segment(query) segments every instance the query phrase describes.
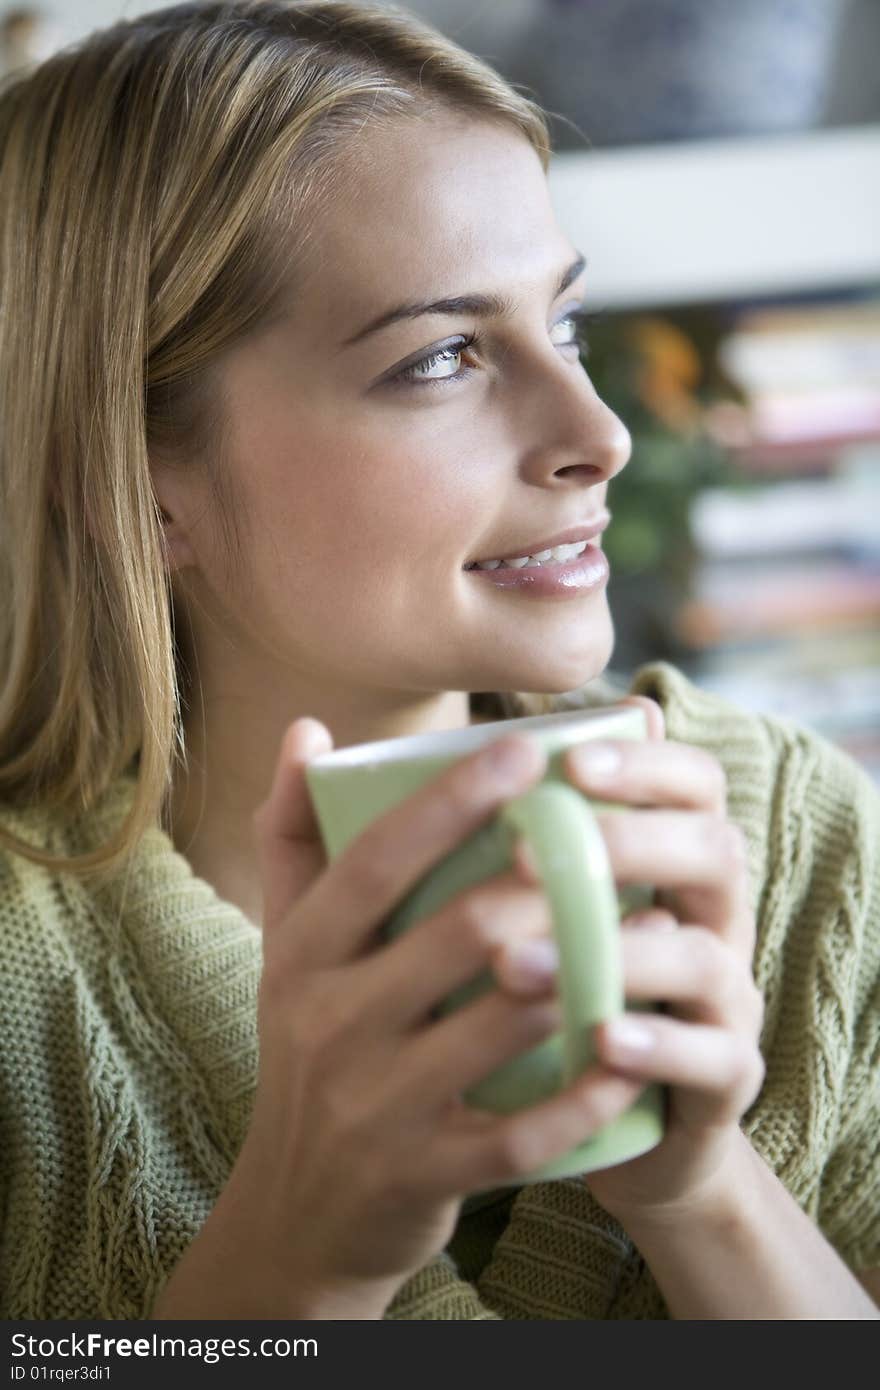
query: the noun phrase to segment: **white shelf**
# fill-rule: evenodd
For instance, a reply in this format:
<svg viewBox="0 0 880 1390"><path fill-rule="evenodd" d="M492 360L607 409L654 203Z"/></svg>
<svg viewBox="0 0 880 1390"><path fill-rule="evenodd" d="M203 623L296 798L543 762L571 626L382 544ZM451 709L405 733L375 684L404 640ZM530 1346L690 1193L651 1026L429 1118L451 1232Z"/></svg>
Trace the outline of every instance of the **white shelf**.
<svg viewBox="0 0 880 1390"><path fill-rule="evenodd" d="M589 297L598 308L637 308L861 286L880 281L880 127L867 125L785 136L661 145L589 152L560 152L552 157L549 173L551 198L561 227L588 259Z"/></svg>

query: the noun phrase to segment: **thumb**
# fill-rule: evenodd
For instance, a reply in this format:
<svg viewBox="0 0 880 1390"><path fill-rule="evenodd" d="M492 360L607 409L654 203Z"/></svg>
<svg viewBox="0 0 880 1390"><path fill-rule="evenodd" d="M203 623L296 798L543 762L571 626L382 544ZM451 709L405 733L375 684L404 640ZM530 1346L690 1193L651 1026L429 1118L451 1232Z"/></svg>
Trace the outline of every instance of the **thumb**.
<svg viewBox="0 0 880 1390"><path fill-rule="evenodd" d="M263 931L271 931L326 865L326 857L304 774L305 765L313 758L334 748L332 736L324 725L309 716L295 720L289 727L282 740L272 788L267 799L256 808L252 818L263 886Z"/></svg>

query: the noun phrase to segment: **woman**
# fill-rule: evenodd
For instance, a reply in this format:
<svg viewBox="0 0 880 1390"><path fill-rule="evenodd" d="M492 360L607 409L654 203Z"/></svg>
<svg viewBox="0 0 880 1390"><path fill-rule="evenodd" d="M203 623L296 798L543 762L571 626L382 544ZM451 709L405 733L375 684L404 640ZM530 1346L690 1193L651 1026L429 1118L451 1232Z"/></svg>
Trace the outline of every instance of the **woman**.
<svg viewBox="0 0 880 1390"><path fill-rule="evenodd" d="M552 1102L505 1119L467 1110L458 1092L559 1026L545 902L524 858L393 945L378 944L376 926L426 868L542 774L539 755L520 735L460 763L326 866L305 789L303 766L326 748L599 698L613 642L600 548L609 486L630 455L626 428L598 399L578 355L584 260L555 223L544 180L549 154L542 114L486 66L401 10L321 3L180 6L99 32L3 92L0 116L3 233L2 448L5 653L0 730L2 803L4 1317L32 1317L875 1317L880 1257L876 1152L877 795L855 766L816 737L738 713L661 665L640 672L632 694L651 712L653 737L635 758L612 744L567 768L574 785L628 805L604 828L617 878L657 884L656 908L623 928L627 996L663 998L667 1012L598 1029L600 1063ZM585 1178L518 1187L515 1178L612 1119L652 1079L671 1088L666 1138L650 1154ZM490 963L499 987L446 1023L431 1016L436 1001ZM591 538L585 560L562 566L545 549ZM494 564L538 554L553 562L537 585L533 566Z"/></svg>

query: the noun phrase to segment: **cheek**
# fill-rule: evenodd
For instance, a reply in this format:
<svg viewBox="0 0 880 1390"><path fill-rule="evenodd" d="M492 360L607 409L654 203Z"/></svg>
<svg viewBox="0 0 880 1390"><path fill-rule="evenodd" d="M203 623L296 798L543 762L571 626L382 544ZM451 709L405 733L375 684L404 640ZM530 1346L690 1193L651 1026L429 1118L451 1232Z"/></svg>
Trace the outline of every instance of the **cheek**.
<svg viewBox="0 0 880 1390"><path fill-rule="evenodd" d="M272 539L272 546L261 545L270 566L273 552L287 572L304 564L327 567L344 581L374 583L398 563L410 570L414 562L430 565L433 560L448 569L451 560L467 551L469 539L484 523L489 498L480 496L470 472L457 460L414 445L403 450L397 437L393 446L352 440L349 446L336 435L331 444L310 448L307 468L273 468L253 501L258 536Z"/></svg>

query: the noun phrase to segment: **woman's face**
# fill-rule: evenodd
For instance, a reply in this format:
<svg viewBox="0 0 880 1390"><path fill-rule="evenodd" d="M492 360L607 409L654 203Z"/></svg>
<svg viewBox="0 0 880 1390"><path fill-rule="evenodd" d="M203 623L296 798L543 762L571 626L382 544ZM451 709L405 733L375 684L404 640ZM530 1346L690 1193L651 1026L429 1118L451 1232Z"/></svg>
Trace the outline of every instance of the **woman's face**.
<svg viewBox="0 0 880 1390"><path fill-rule="evenodd" d="M525 138L512 130L450 117L363 134L351 148L341 194L319 226L319 242L282 318L229 355L220 379L231 424L231 465L250 520L247 585L240 587L226 577L219 548L194 499L180 506L181 474L169 475L164 502L179 517L188 513L186 550L199 607L233 635L228 657L309 687L394 693L505 689L563 691L581 684L604 668L614 643L604 583L559 597L499 586L465 568L475 560L528 554L532 543L597 519L605 507L608 481L627 461L631 444L625 427L599 399L581 362L568 314L582 304L589 280L582 270L560 294L556 288L579 254L556 223L539 159ZM367 334L364 328L400 305L476 293L492 293L510 300L509 316L481 318L466 309L401 318ZM476 333L480 342L460 352L461 340Z"/></svg>

